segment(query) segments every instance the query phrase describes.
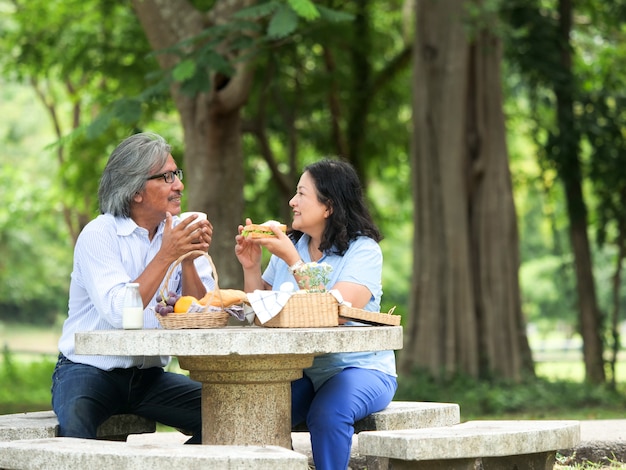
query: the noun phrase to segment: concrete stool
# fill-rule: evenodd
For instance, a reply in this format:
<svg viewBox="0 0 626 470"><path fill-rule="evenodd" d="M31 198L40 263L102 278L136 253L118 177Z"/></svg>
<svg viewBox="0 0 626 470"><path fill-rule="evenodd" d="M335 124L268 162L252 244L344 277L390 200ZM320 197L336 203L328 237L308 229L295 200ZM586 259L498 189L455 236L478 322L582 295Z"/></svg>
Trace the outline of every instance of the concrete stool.
<svg viewBox="0 0 626 470"><path fill-rule="evenodd" d="M53 411L34 412L0 415L0 441L6 441L54 437L58 436L58 420ZM125 441L130 434L152 433L156 431L156 422L131 414L113 415L98 428L98 439L115 440Z"/></svg>
<svg viewBox="0 0 626 470"><path fill-rule="evenodd" d="M477 459L481 459L483 470L536 470L541 469L550 470L554 467L556 450L572 448L580 442L580 426L578 421L560 421L523 420L519 421L472 421L452 426L424 429L413 429L390 431L365 431L359 434L358 441L359 452L368 456L389 458L390 467L396 470L412 469L417 470L474 470Z"/></svg>

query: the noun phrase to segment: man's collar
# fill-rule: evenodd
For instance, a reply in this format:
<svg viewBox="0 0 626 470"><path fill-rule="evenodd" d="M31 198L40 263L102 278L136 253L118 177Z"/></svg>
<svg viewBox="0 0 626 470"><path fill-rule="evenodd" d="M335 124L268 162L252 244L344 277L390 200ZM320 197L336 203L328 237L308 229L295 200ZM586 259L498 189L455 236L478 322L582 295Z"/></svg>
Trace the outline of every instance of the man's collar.
<svg viewBox="0 0 626 470"><path fill-rule="evenodd" d="M132 218L128 217L115 217L117 232L118 235L123 236L127 236L131 234L136 230L139 229L147 232L147 229L139 226L136 223ZM164 220L158 225L156 234L157 236L163 233L164 230L165 220Z"/></svg>
<svg viewBox="0 0 626 470"><path fill-rule="evenodd" d="M117 230L117 234L121 236L127 236L134 232L134 230L138 228L138 226L132 218L128 217L115 217L115 221Z"/></svg>

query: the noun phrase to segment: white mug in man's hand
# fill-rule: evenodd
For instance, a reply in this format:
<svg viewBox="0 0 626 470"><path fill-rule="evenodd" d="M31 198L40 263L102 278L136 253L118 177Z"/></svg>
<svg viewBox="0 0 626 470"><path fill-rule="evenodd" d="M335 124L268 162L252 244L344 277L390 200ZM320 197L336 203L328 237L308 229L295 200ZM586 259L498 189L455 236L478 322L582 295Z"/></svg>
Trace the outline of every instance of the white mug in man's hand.
<svg viewBox="0 0 626 470"><path fill-rule="evenodd" d="M194 211L188 211L190 212L185 212L180 214L180 216L179 216L182 220L192 215L196 215L198 216L192 223L192 224L197 222L201 220L207 220L207 214L202 212Z"/></svg>

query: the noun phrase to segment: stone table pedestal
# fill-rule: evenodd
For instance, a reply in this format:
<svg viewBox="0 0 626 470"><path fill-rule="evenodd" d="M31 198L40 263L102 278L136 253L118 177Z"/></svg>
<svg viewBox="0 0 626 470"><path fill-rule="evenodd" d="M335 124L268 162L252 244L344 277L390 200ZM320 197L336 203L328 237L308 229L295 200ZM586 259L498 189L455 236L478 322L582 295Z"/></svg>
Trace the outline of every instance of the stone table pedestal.
<svg viewBox="0 0 626 470"><path fill-rule="evenodd" d="M291 381L302 377L302 370L312 364L313 355L292 356L284 355L275 356L251 356L218 358L199 356L180 357L179 362L181 367L190 371L190 377L203 383L202 402L203 426L203 444L230 444L261 445L271 442L282 447L291 448Z"/></svg>

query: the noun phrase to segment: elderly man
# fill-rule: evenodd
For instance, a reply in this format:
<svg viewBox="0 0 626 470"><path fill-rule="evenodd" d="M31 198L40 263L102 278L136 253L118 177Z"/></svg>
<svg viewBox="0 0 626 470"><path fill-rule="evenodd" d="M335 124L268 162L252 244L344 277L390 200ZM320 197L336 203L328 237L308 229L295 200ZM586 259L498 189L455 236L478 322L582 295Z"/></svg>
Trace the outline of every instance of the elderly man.
<svg viewBox="0 0 626 470"><path fill-rule="evenodd" d="M126 283L138 282L144 309L144 325L148 328L158 327L158 323L151 310L168 269L181 256L193 250L207 251L211 242L212 226L208 220L196 220L195 216L180 220L183 174L171 154L171 148L162 137L148 132L131 136L120 143L110 156L101 179L98 195L101 214L85 226L76 243L69 295L69 311L59 343L60 355L53 374L52 405L59 421L60 436L96 438L97 427L112 415L124 413L136 414L193 434L188 443L201 443L201 385L183 375L164 371L170 357L108 356L82 356L75 353L74 332L122 328L122 307ZM213 287L211 267L206 257L193 255L184 259L170 278L165 290L200 298Z"/></svg>

